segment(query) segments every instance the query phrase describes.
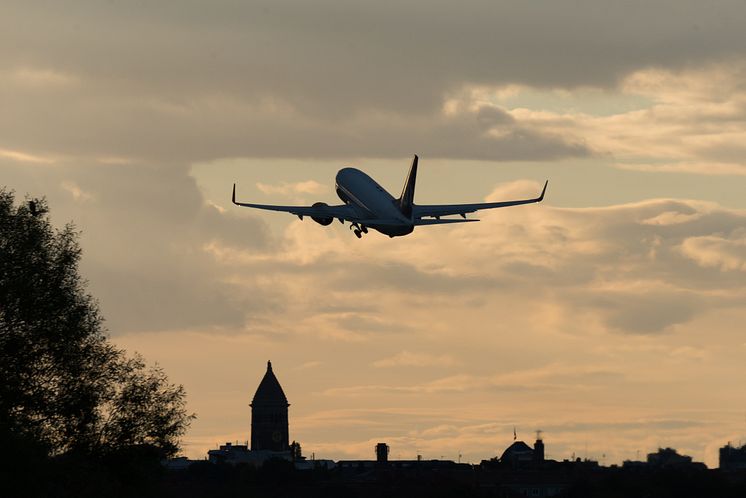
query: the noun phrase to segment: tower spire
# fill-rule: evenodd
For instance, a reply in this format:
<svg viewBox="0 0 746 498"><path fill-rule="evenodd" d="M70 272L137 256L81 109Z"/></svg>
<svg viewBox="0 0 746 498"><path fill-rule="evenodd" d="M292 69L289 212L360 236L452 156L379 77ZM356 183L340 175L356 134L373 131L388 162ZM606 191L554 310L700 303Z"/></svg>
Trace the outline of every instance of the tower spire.
<svg viewBox="0 0 746 498"><path fill-rule="evenodd" d="M289 447L288 414L289 404L280 384L273 371L271 361L267 361L267 370L256 391L251 404L252 411L251 450L287 451Z"/></svg>

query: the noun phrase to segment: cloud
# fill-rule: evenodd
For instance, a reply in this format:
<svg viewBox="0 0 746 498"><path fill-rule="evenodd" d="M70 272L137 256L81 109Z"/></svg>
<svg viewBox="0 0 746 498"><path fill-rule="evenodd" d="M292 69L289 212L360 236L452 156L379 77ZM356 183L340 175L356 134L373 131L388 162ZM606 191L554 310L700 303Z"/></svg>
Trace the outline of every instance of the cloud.
<svg viewBox="0 0 746 498"><path fill-rule="evenodd" d="M257 183L256 186L261 192L268 195L277 194L285 196L303 194L319 194L324 193L327 189L327 187L313 180L308 180L303 182L291 183L287 183L285 182L279 185L270 185L262 183Z"/></svg>
<svg viewBox="0 0 746 498"><path fill-rule="evenodd" d="M681 245L681 253L701 266L718 268L722 271L746 271L746 230L738 228L728 235L710 235L686 238Z"/></svg>
<svg viewBox="0 0 746 498"><path fill-rule="evenodd" d="M697 294L670 291L628 292L606 292L590 298L590 305L598 308L601 312L607 325L613 330L629 333L639 333L643 334L660 332L678 324L688 322L706 307Z"/></svg>
<svg viewBox="0 0 746 498"><path fill-rule="evenodd" d="M216 1L207 20L198 2L181 3L176 18L169 7L146 8L111 5L94 9L84 2L73 2L66 8L41 11L22 2L10 2L2 28L16 49L1 52L3 89L14 97L5 102L0 132L12 148L82 157L115 157L129 160L194 161L228 157L399 157L420 149L435 157L505 160L542 160L587 156L596 150L585 141L588 134L605 146L604 135L623 146L621 123L573 117L575 130L552 125L567 120L506 107L489 101L452 105L465 88L494 88L498 97L511 97L514 88L559 89L598 87L660 96L677 88L669 74L743 55L746 50L738 28L722 20L737 19L742 7L732 4L709 10L690 0L674 22L668 2L644 7L645 15L607 1L603 9L569 7L565 1L543 6L541 12L518 4L474 2L466 10L442 3L423 9L416 5L355 7L334 0L311 9L301 2L259 5ZM714 87L701 84L683 97L698 96ZM730 80L719 78L717 88L736 91ZM72 37L63 30L68 25L80 26ZM339 26L356 26L353 35ZM130 26L139 26L135 41ZM49 23L50 14L60 22Z"/></svg>
<svg viewBox="0 0 746 498"><path fill-rule="evenodd" d="M76 79L72 75L50 69L46 69L23 67L17 69L12 73L11 78L17 85L29 88L50 88L67 86L75 83Z"/></svg>
<svg viewBox="0 0 746 498"><path fill-rule="evenodd" d="M317 368L323 365L323 362L317 361L309 361L297 366L296 369L301 370L303 370Z"/></svg>
<svg viewBox="0 0 746 498"><path fill-rule="evenodd" d="M62 189L70 193L70 194L76 202L87 202L93 200L93 196L91 193L83 191L74 181L63 181L61 185Z"/></svg>
<svg viewBox="0 0 746 498"><path fill-rule="evenodd" d="M655 164L633 163L632 164L620 163L616 165L618 168L631 171L652 172L681 173L694 174L738 176L746 175L746 165L729 163L707 162L682 162L677 163L665 164Z"/></svg>
<svg viewBox="0 0 746 498"><path fill-rule="evenodd" d="M641 68L627 74L613 95L584 110L571 106L549 109L537 107L536 101L562 102L562 98L548 90L543 93L531 88L518 87L506 94L505 87L468 87L459 95L463 102L451 104L468 108L484 101L510 107L508 111L514 119L530 129L547 135L560 134L568 144L581 141L592 155L611 157L619 168L636 171L718 175L743 175L745 170L743 140L743 123L746 118L746 95L742 83L746 74L746 63L741 59L715 60L700 65L677 69L663 67ZM636 106L605 111L604 107L612 106L625 98L638 99ZM567 92L581 100L583 90Z"/></svg>
<svg viewBox="0 0 746 498"><path fill-rule="evenodd" d="M668 211L659 214L646 220L644 220L640 223L646 224L663 226L684 223L695 220L703 214L696 211L693 211L689 213L678 211Z"/></svg>
<svg viewBox="0 0 746 498"><path fill-rule="evenodd" d="M19 162L26 163L49 164L53 163L54 159L16 150L0 149L0 158L8 159Z"/></svg>
<svg viewBox="0 0 746 498"><path fill-rule="evenodd" d="M353 7L333 0L311 9L300 3L237 6L231 2L216 1L207 20L198 2L181 3L176 19L170 9L110 6L96 8L75 0L66 9L51 8L59 23L48 22L49 12L11 1L2 30L19 50L0 50L0 91L8 95L0 122L5 148L38 158L53 156L133 162L186 163L230 157L277 158L394 158L420 151L432 157L508 161L551 161L565 158L610 157L626 169L742 175L745 47L735 20L744 8L731 2L709 10L690 0L673 20L670 11L683 8L680 1L635 8L623 8L607 0L603 9L581 8L567 0L543 6L540 13L527 6L476 1L465 10L442 3L421 10L416 2L395 7ZM593 90L607 95L592 105L582 103ZM279 185L263 185L277 194L296 187ZM561 111L551 106L563 99L574 103ZM63 26L80 25L74 36L67 36ZM356 26L354 37L340 26ZM129 23L140 27L135 41Z"/></svg>
<svg viewBox="0 0 746 498"><path fill-rule="evenodd" d="M416 110L431 106L445 90L465 80L487 84L518 82L539 86L612 85L625 75L640 67L660 66L678 68L712 59L742 54L745 49L736 20L743 12L741 4L720 1L716 8L707 8L694 1L665 1L651 5L621 6L609 0L599 4L560 1L542 6L539 11L523 4L472 1L463 9L443 1L423 7L422 1L391 5L352 6L338 0L311 7L299 1L278 4L263 2L239 5L229 2L215 2L208 17L199 2L180 2L180 16L174 16L172 4L143 8L114 4L93 9L84 2L71 2L67 8L36 9L22 2L11 2L4 31L24 45L36 61L55 62L90 79L109 78L124 88L135 74L146 88L165 91L174 80L183 82L173 91L176 102L186 93L207 92L211 87L224 94L251 93L272 101L279 94L313 112L340 113L363 107ZM76 22L85 13L91 21L77 29L75 36L59 36L67 22ZM96 64L105 53L118 63L101 68ZM21 55L9 49L2 55L12 65ZM138 26L138 39L132 39L132 26ZM47 11L62 23L48 21ZM99 26L104 26L107 37L102 37Z"/></svg>
<svg viewBox="0 0 746 498"><path fill-rule="evenodd" d="M478 391L519 392L548 391L554 392L586 390L624 381L625 376L621 373L594 366L571 366L559 364L550 364L539 368L529 369L521 369L508 373L489 376L480 376L465 374L458 374L442 377L419 384L409 385L384 385L378 384L338 387L325 390L323 394L329 396L357 396L374 395L382 392L394 394L427 395L437 393ZM403 364L387 362L381 365L373 364L377 367L386 367ZM415 366L442 366L442 364L422 363Z"/></svg>
<svg viewBox="0 0 746 498"><path fill-rule="evenodd" d="M257 309L254 321L263 316L285 330L314 334L326 340L368 342L395 335L415 334L429 326L437 330L442 326L432 318L453 310L454 316L466 309L476 317L491 310L494 317L526 313L533 317L531 302L549 322L544 325L578 334L596 333L649 334L672 332L712 310L734 306L746 291L737 275L723 275L722 264L738 265L739 231L726 241L721 234L745 223L746 214L704 202L662 199L602 208L567 209L543 205L484 213L480 223L443 230L422 228L406 239L388 239L373 233L361 243L340 226L322 228L310 222L291 221L279 239L252 246L249 240L230 241L216 236L202 248L224 272L232 272L232 296L265 295L282 304L288 319L271 318ZM539 190L539 183L519 181L498 187L487 199L523 196ZM371 359L374 365L416 364L436 361L404 347L400 356ZM233 223L228 215L219 215L225 223ZM376 303L372 309L359 303Z"/></svg>
<svg viewBox="0 0 746 498"><path fill-rule="evenodd" d="M670 352L670 355L675 358L680 359L683 361L688 362L694 360L694 361L707 359L709 356L708 352L703 349L699 348L695 348L690 346L682 346L677 348Z"/></svg>
<svg viewBox="0 0 746 498"><path fill-rule="evenodd" d="M404 366L420 367L435 366L449 367L458 364L450 355L432 355L425 353L403 351L391 357L381 359L373 362L373 366L381 368Z"/></svg>
<svg viewBox="0 0 746 498"><path fill-rule="evenodd" d="M27 186L31 196L47 196L53 221L60 225L72 219L81 230L81 243L84 253L80 269L89 283L89 291L99 300L108 329L115 335L131 331L157 331L177 329L212 328L243 325L254 309L272 309L268 293L261 300L256 296L240 296L229 281L230 269L219 265L201 247L208 241L218 241L228 247L265 248L272 244L267 227L254 218L222 213L204 202L194 181L189 177L187 168L142 166L112 166L55 164L28 168L11 162L3 166L4 178L11 185Z"/></svg>
<svg viewBox="0 0 746 498"><path fill-rule="evenodd" d="M412 237L413 245L386 244L374 236L367 238L362 260L347 254L348 238L333 236L334 244L324 244L321 252L314 238L293 237L293 251L314 248L303 262L306 270L316 274L317 284L358 297L363 290L384 289L392 293L404 292L412 297L441 295L457 301L479 298L492 302L496 295L538 296L554 302L568 310L592 314L608 330L635 333L654 333L688 321L719 302L708 294L715 291L736 296L744 289L738 279L724 280L720 274L692 261L693 237L716 237L722 230L743 224L745 214L694 201L657 200L606 208L562 209L543 206L484 214L482 223L445 231L419 229ZM488 197L503 197L509 192L535 191L539 184L513 184ZM309 265L331 260L353 271L329 271L323 265L318 273ZM291 232L313 230L320 234L318 227L292 224ZM458 258L443 258L449 254L459 254ZM721 250L713 250L713 254L724 255Z"/></svg>
<svg viewBox="0 0 746 498"><path fill-rule="evenodd" d="M447 115L436 109L426 115L406 115L394 112L355 114L332 120L302 115L298 109L279 110L236 101L226 96L194 96L186 107L178 112L152 103L151 98L137 95L122 98L82 92L61 98L55 94L33 99L20 95L9 103L0 124L6 142L18 149L50 151L57 155L77 157L118 157L129 161L194 162L226 157L302 157L306 158L395 157L409 156L414 151L426 151L432 157L508 160L538 160L587 156L589 152L581 139L567 140L562 131L540 132L520 120L500 121L479 110ZM50 107L56 110L52 115L46 112Z"/></svg>

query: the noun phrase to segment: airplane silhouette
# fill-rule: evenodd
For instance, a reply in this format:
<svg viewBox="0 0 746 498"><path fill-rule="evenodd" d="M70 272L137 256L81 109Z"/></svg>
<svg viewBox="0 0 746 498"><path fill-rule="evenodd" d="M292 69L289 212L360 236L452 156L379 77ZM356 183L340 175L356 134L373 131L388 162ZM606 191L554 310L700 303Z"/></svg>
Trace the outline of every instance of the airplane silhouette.
<svg viewBox="0 0 746 498"><path fill-rule="evenodd" d="M395 198L363 171L353 168L342 168L336 176L336 193L345 204L332 206L322 202L315 203L311 206L281 206L236 202L236 184L233 185L232 201L234 205L259 209L286 212L296 215L303 221L304 216L308 216L321 225L328 226L336 219L341 223L347 221L351 223L350 227L358 238L367 233L369 228L391 237L402 236L412 233L416 226L474 222L479 219L466 219L466 214L482 210L542 202L548 184L547 180L539 197L530 199L485 203L429 205L418 205L414 203L414 195L419 156L415 155L400 198ZM442 216L460 215L463 219L441 219Z"/></svg>

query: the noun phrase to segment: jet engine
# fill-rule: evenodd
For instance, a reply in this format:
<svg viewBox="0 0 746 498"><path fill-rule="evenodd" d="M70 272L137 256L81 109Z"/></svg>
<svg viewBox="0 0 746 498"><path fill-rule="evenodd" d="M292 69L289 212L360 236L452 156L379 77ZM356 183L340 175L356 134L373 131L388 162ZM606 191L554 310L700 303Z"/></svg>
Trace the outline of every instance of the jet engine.
<svg viewBox="0 0 746 498"><path fill-rule="evenodd" d="M319 224L323 226L329 226L333 221L334 217L321 217L313 216L312 219ZM312 205L313 208L321 208L321 209L329 207L328 204L321 202L317 202Z"/></svg>

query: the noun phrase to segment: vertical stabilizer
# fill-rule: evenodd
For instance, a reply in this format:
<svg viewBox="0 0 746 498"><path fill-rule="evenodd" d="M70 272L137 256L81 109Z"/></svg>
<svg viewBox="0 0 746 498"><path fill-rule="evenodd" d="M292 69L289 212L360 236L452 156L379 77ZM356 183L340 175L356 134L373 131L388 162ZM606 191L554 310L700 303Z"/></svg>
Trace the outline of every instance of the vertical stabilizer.
<svg viewBox="0 0 746 498"><path fill-rule="evenodd" d="M401 195L399 199L399 206L402 212L406 217L411 218L413 209L415 188L418 164L418 156L414 155L413 161Z"/></svg>

